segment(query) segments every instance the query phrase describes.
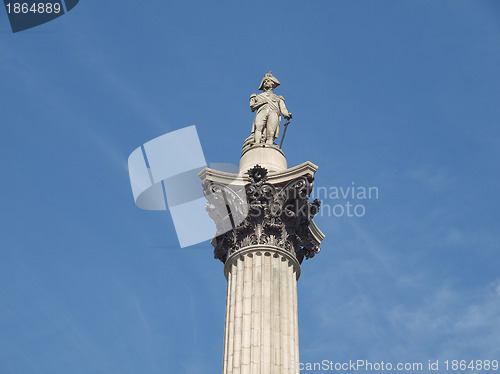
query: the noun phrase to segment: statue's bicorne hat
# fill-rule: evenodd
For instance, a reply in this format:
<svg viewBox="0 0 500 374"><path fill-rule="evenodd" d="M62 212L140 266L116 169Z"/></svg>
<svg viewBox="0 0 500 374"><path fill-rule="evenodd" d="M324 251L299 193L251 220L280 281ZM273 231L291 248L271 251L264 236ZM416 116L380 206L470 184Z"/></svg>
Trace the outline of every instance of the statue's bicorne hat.
<svg viewBox="0 0 500 374"><path fill-rule="evenodd" d="M280 83L277 78L273 76L271 71L264 76L259 87L259 90L263 90L263 85L265 80L268 79L275 83L275 87L279 86L280 84Z"/></svg>

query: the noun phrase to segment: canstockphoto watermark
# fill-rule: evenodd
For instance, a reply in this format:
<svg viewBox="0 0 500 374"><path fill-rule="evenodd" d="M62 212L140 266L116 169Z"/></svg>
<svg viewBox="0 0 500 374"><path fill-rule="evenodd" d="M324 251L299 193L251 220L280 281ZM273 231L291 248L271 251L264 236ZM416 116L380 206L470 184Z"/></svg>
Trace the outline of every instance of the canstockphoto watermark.
<svg viewBox="0 0 500 374"><path fill-rule="evenodd" d="M367 211L365 204L367 200L379 200L379 188L376 186L366 186L358 185L353 181L351 185L343 186L324 186L314 187L310 197L313 199L318 198L321 202L318 214L320 216L333 217L364 217Z"/></svg>
<svg viewBox="0 0 500 374"><path fill-rule="evenodd" d="M381 372L392 372L399 373L406 372L410 373L423 372L438 372L442 371L459 372L471 371L494 372L498 370L499 366L499 361L495 359L475 359L461 360L455 359L418 361L412 362L394 362L380 361L358 360L352 360L341 362L337 362L325 359L325 360L314 362L304 362L290 361L290 369L297 370L308 372L329 371L341 373L368 372L368 373Z"/></svg>
<svg viewBox="0 0 500 374"><path fill-rule="evenodd" d="M305 372L312 371L332 371L346 373L351 373L359 371L366 372L386 371L409 372L424 371L424 364L421 362L399 362L395 363L382 361L376 362L365 360L351 360L343 362L336 362L329 360L323 360L318 362L303 362L291 361L291 368L294 370L298 369Z"/></svg>
<svg viewBox="0 0 500 374"><path fill-rule="evenodd" d="M145 210L170 211L180 247L188 247L213 238L214 232L219 234L231 230L242 222L247 215L258 217L267 214L267 204L259 204L272 198L267 189L252 192L254 201L249 206L245 189L237 180L240 176L238 165L209 163L212 168L232 174L236 183L231 188L241 202L241 205L221 204L212 211L213 216L224 217L231 213L230 224L219 222L218 228L206 210L207 199L211 192L204 191L198 174L208 166L201 145L195 126L190 126L164 134L145 143L130 154L128 161L129 176L134 200L138 207ZM291 217L299 216L312 218L317 215L333 216L362 217L367 213L363 202L368 199L379 199L378 187L357 186L353 181L350 187L317 187L312 190L311 196L308 196L309 189L293 188L281 192L279 197L283 204L271 204L272 213L276 216ZM303 203L309 199L310 203Z"/></svg>

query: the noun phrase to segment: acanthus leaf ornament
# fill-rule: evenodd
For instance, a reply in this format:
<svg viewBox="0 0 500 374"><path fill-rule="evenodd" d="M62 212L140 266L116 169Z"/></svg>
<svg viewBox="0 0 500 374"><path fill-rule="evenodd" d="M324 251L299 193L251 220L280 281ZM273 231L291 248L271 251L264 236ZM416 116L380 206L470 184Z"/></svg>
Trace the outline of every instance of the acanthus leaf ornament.
<svg viewBox="0 0 500 374"><path fill-rule="evenodd" d="M215 257L225 263L228 256L245 247L262 244L275 246L293 253L300 263L306 258L310 258L319 252L320 242L311 234L310 229L312 218L318 213L320 203L317 199L310 203L308 201L312 189L313 175L308 175L296 178L280 188L268 183L268 170L258 165L256 165L248 171L248 182L244 187L248 208L247 215L243 216L245 203L240 197L242 191L235 191L231 187L212 182L204 185L208 202L207 210L216 223L217 227L217 234L213 241Z"/></svg>

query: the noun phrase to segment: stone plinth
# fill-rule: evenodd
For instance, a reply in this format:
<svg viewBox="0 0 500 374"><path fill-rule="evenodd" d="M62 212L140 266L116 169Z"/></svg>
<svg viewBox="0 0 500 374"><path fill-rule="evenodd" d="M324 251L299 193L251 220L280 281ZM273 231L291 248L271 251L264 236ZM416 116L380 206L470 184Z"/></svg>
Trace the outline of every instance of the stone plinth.
<svg viewBox="0 0 500 374"><path fill-rule="evenodd" d="M271 172L280 172L287 169L287 162L283 152L277 145L262 144L260 145L255 145L243 150L239 168L241 174L246 172L257 164Z"/></svg>

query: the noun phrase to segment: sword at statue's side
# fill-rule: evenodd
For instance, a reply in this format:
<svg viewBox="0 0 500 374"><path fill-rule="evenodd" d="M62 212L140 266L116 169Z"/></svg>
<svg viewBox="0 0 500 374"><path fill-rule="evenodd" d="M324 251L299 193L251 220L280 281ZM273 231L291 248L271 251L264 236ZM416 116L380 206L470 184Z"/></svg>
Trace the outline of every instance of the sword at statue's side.
<svg viewBox="0 0 500 374"><path fill-rule="evenodd" d="M287 129L288 124L290 123L290 119L288 119L286 123L284 125L284 129L282 138L280 144L279 148L281 149L283 142Z"/></svg>

